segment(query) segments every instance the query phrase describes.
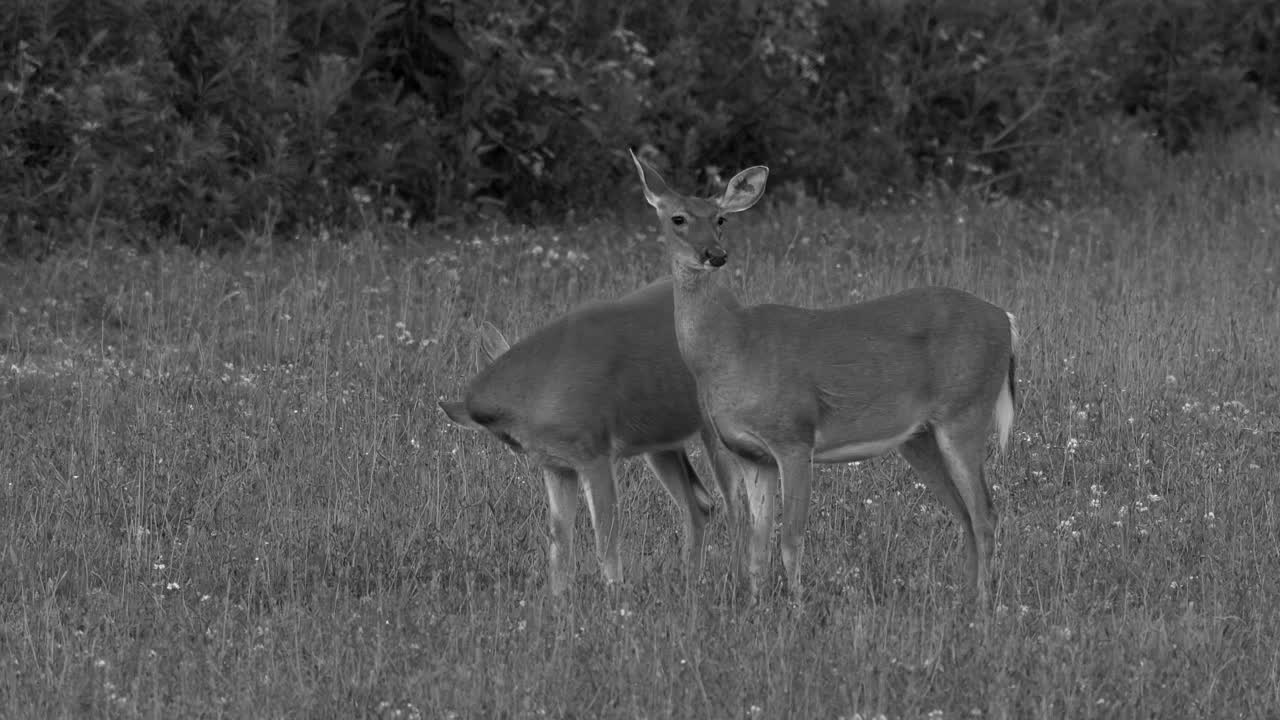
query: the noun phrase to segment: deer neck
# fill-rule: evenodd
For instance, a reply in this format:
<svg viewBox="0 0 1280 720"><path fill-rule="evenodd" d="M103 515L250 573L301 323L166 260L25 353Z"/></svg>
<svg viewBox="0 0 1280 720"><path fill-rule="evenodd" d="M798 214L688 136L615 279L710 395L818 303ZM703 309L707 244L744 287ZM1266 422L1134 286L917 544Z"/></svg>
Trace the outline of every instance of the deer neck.
<svg viewBox="0 0 1280 720"><path fill-rule="evenodd" d="M732 355L740 341L741 307L733 294L718 284L714 272L690 269L677 262L673 262L675 325L678 344L685 361L696 374L715 370L721 360Z"/></svg>

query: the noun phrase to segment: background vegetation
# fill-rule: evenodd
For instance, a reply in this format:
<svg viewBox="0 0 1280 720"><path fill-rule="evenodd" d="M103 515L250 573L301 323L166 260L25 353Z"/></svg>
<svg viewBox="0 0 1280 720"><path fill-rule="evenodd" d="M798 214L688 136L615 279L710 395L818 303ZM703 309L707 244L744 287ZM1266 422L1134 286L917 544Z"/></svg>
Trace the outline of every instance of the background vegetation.
<svg viewBox="0 0 1280 720"><path fill-rule="evenodd" d="M1280 9L1266 0L1057 0L993 2L966 0L739 0L689 0L641 7L628 1L428 0L4 0L0 45L0 227L8 251L22 253L107 232L132 245L225 243L378 217L441 223L484 217L536 220L615 209L627 170L624 146L650 146L656 161L689 186L713 185L723 168L767 161L778 192L857 204L891 201L935 184L1055 200L1112 191L1097 162L1136 135L1153 134L1170 152L1181 152L1260 120L1280 96Z"/></svg>

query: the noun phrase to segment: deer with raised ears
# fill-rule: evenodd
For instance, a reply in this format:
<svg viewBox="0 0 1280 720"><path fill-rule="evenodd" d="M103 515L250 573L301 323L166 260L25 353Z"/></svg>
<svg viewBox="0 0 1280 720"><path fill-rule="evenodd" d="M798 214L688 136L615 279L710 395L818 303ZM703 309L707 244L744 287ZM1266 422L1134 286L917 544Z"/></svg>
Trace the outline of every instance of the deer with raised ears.
<svg viewBox="0 0 1280 720"><path fill-rule="evenodd" d="M994 420L1001 449L1007 444L1014 413L1016 332L1013 315L968 293L940 287L914 289L866 302L821 311L768 303L745 307L714 281L715 270L726 264L726 216L752 208L764 192L768 168L753 166L733 176L722 196L704 200L672 192L658 172L631 153L647 200L657 214L673 272L675 325L679 348L696 381L701 408L712 433L744 465L751 524L747 551L753 594L758 595L768 566L779 483L782 497L781 550L789 591L800 599L801 566L814 463L849 463L897 450L961 524L966 548L968 578L982 610L990 609L991 567L997 518L983 474L986 443Z"/></svg>
<svg viewBox="0 0 1280 720"><path fill-rule="evenodd" d="M574 526L580 485L584 489L595 535L597 557L607 584L621 581L615 466L618 459L641 454L684 514L684 558L692 579L701 571L705 545L705 529L714 508L711 494L692 466L684 445L703 430L693 378L684 364L676 344L672 283L668 278L617 299L583 305L510 346L497 328L486 322L481 329L481 345L490 363L470 382L463 400L439 403L447 418L463 428L487 430L516 452L525 454L542 469L549 502L550 547L549 555L551 594L562 595L569 585L574 565ZM703 436L722 496L731 498L734 480L716 443Z"/></svg>

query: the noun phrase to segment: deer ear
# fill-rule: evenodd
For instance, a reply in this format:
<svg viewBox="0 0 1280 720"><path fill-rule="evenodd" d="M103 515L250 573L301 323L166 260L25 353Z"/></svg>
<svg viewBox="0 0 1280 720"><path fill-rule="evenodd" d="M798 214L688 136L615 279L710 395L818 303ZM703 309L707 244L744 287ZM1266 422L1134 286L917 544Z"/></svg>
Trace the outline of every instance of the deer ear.
<svg viewBox="0 0 1280 720"><path fill-rule="evenodd" d="M509 350L510 345L498 328L486 320L481 326L479 331L482 350L490 363Z"/></svg>
<svg viewBox="0 0 1280 720"><path fill-rule="evenodd" d="M450 421L459 427L471 430L479 430L484 428L471 417L463 401L440 401L438 405Z"/></svg>
<svg viewBox="0 0 1280 720"><path fill-rule="evenodd" d="M669 193L669 189L665 181L659 173L649 165L638 158L633 150L627 148L642 182L645 197L648 203L657 209L660 197Z"/></svg>
<svg viewBox="0 0 1280 720"><path fill-rule="evenodd" d="M767 166L753 166L740 172L730 180L724 194L716 203L723 212L730 213L740 212L748 209L754 205L763 194L769 172Z"/></svg>

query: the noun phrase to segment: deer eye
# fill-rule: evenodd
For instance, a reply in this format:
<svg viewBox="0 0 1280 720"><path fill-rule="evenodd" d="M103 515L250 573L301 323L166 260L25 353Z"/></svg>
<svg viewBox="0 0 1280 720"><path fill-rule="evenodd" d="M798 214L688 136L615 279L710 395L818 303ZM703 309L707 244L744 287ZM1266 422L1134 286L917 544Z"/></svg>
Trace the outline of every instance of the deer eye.
<svg viewBox="0 0 1280 720"><path fill-rule="evenodd" d="M672 223L677 226L681 226L685 224L686 220L684 216L680 215L676 215L671 218Z"/></svg>
<svg viewBox="0 0 1280 720"><path fill-rule="evenodd" d="M721 216L716 219L716 225L719 226L723 226L728 218Z"/></svg>

